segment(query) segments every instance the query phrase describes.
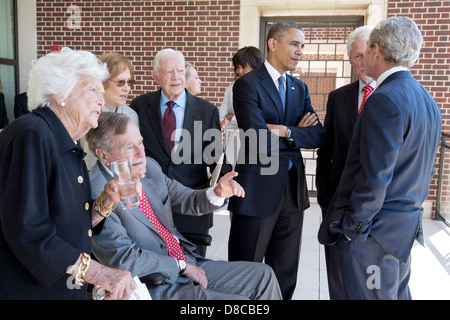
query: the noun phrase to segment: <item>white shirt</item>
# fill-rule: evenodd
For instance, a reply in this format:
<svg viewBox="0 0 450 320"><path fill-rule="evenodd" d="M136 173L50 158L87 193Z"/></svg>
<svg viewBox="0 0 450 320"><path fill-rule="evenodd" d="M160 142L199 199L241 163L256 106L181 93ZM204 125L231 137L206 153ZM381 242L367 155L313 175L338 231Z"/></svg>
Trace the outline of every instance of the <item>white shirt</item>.
<svg viewBox="0 0 450 320"><path fill-rule="evenodd" d="M283 76L285 80L284 82L285 90L286 88L286 73L284 73L281 75L266 59L264 63L264 64L276 87L279 92L279 84L278 80L280 76ZM286 90L285 91L286 93Z"/></svg>
<svg viewBox="0 0 450 320"><path fill-rule="evenodd" d="M405 71L409 69L403 66L397 66L395 67L391 68L386 71L379 76L376 83L375 90L379 87L384 80L392 74L399 71Z"/></svg>
<svg viewBox="0 0 450 320"><path fill-rule="evenodd" d="M175 104L172 109L175 115L176 121L176 128L175 132L174 149L178 145L181 136L183 125L185 110L187 99L186 91L184 90L180 95L175 101ZM165 111L168 107L166 103L170 100L165 96L163 91L161 90L160 106L161 112L161 118L163 121Z"/></svg>
<svg viewBox="0 0 450 320"><path fill-rule="evenodd" d="M231 120L227 122L226 128L231 128L236 129L238 128L237 123L236 117L234 112L233 103L233 88L234 84L231 84L227 89L225 93L223 101L219 109L219 116L221 121L223 121L226 116L230 114L234 115L233 116Z"/></svg>

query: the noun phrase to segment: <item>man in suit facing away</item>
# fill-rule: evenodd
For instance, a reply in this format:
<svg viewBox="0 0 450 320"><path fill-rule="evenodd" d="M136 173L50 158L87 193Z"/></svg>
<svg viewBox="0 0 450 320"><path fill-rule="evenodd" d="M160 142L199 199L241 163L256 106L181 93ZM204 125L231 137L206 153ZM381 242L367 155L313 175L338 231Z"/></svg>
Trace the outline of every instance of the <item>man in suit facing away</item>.
<svg viewBox="0 0 450 320"><path fill-rule="evenodd" d="M187 187L163 174L159 165L145 154L142 137L138 128L129 117L123 114L105 112L100 115L98 127L88 133L87 138L91 150L99 159L90 172L93 194L99 195L105 182L113 179L110 167L111 162L122 159L128 159L134 171L145 174L144 178L140 179L142 185L141 206L125 210L120 202L108 218L103 220L104 224L101 232L93 236L93 252L98 260L103 264L130 271L133 276L141 277L154 273L162 273L166 280L165 284L148 286L149 291L153 299L159 300L178 299L201 300L208 299L233 300L260 299L264 300L281 299L281 293L275 276L270 267L261 263L217 261L206 259L194 253L195 246L181 235L173 223L172 212L176 211L188 215L200 215L217 209L224 204L225 198L233 196L242 197L245 193L241 186L232 179L237 175L234 171L224 175L214 188L195 190Z"/></svg>
<svg viewBox="0 0 450 320"><path fill-rule="evenodd" d="M233 88L233 103L238 125L241 130L241 147L235 170L240 174L235 178L246 190L246 198L231 198L228 208L233 212L229 242L229 260L263 261L272 267L277 276L284 299L291 299L296 285L303 217L303 211L309 207L309 202L303 160L299 148L315 148L321 145L325 132L320 122L306 127L298 127L303 119L312 115L316 118L306 84L285 73L295 69L301 57L305 39L304 34L300 27L294 23L282 22L274 25L269 32L267 41L268 49L267 59L261 67L239 78ZM257 140L254 144L242 139L245 134L254 134ZM275 164L267 163L267 159L272 159Z"/></svg>
<svg viewBox="0 0 450 320"><path fill-rule="evenodd" d="M348 38L347 51L349 61L358 80L330 92L327 103L327 111L324 123L326 134L323 144L317 152L316 180L317 192L317 201L321 208L324 217L331 199L335 192L343 170L354 125L357 119L358 111L364 103L364 99L368 97L376 84L372 78L366 75L364 65L364 55L372 26L362 26L350 33ZM340 270L337 249L333 246L325 246L325 255L326 261L330 300L346 300ZM368 84L370 87L367 96L364 89Z"/></svg>
<svg viewBox="0 0 450 320"><path fill-rule="evenodd" d="M429 184L434 173L435 156L439 142L441 129L441 116L439 108L431 96L419 82L415 80L407 68L412 67L419 56L423 40L420 30L412 19L405 17L391 17L379 23L371 33L364 56L366 74L377 81L377 86L367 101L355 125L344 170L337 190L319 230L319 241L324 245L335 244L338 249L342 276L347 299L411 299L408 284L410 275L411 251L414 240L421 230L420 226L423 213L422 204L429 194Z"/></svg>
<svg viewBox="0 0 450 320"><path fill-rule="evenodd" d="M200 189L209 186L209 173L214 171L218 159L223 151L221 142L220 123L218 108L206 101L190 94L185 88L185 59L181 52L170 49L163 49L155 55L153 67L153 79L160 85L160 90L144 94L135 98L129 106L138 113L141 133L144 138L144 143L146 154L158 162L164 172L168 177L176 180L188 187L195 189ZM181 233L208 233L213 224L213 214L209 213L200 217L189 217L174 211L174 222ZM196 251L203 256L206 254L206 246L199 246ZM231 166L224 164L222 168L222 174L231 171ZM208 147L213 146L218 146L211 156ZM173 100L174 106L169 107Z"/></svg>

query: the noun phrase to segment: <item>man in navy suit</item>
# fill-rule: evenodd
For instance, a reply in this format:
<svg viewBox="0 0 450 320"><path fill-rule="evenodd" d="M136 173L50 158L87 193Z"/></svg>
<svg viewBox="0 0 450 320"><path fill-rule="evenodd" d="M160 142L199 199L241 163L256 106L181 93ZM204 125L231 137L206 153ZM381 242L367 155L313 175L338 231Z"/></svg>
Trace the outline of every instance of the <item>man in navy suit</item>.
<svg viewBox="0 0 450 320"><path fill-rule="evenodd" d="M358 111L364 102L365 95L364 87L368 85L373 89L377 83L372 78L366 75L364 65L364 55L372 26L362 26L350 33L348 38L347 51L349 61L358 80L330 92L327 103L327 111L324 123L326 134L323 144L317 152L316 182L317 190L317 200L322 210L322 215L326 214L327 209L339 183L344 166L354 125L357 119ZM338 254L335 246L325 246L325 253L330 300L345 300L345 293L343 287L339 264Z"/></svg>
<svg viewBox="0 0 450 320"><path fill-rule="evenodd" d="M231 199L228 207L233 213L229 242L229 260L263 261L272 267L277 276L284 299L291 299L296 285L303 217L303 211L309 207L309 202L303 160L299 148L316 148L321 145L325 132L320 122L306 127L300 126L303 119L311 117L316 118L306 84L285 72L294 71L301 57L305 39L302 29L297 24L284 22L275 24L270 30L267 39L268 52L267 59L261 67L239 78L233 87L233 103L238 125L241 130L241 148L235 169L239 174L236 180L246 189L246 197L241 199ZM246 136L251 137L253 133L256 138L253 142L242 139Z"/></svg>
<svg viewBox="0 0 450 320"><path fill-rule="evenodd" d="M439 142L442 121L439 108L431 96L407 69L413 66L419 55L423 40L422 36L414 21L406 17L391 17L379 23L371 33L364 57L366 74L377 81L377 86L367 101L355 125L344 170L338 188L319 231L319 241L324 244L335 244L339 251L339 257L345 292L347 299L411 299L408 285L410 273L410 253L414 240L419 233L423 211L422 204L429 194L429 184L434 173L435 156Z"/></svg>

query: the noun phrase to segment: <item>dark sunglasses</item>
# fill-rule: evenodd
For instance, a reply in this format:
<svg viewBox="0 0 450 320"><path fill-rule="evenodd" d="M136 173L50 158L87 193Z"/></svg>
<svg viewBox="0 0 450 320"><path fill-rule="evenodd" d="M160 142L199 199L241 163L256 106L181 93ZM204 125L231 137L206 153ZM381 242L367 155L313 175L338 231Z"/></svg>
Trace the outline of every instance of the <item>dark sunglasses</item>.
<svg viewBox="0 0 450 320"><path fill-rule="evenodd" d="M127 80L129 81L124 80L120 80L116 81L109 79L107 80L114 82L118 87L122 87L127 83L129 87L133 86L134 85L136 81L133 79Z"/></svg>

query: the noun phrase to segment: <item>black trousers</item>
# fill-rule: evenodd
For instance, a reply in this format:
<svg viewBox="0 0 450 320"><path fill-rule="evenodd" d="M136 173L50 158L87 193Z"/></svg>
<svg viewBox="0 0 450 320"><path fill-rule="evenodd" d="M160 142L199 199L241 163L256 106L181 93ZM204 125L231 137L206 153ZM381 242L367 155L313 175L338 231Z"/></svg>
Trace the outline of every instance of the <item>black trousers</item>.
<svg viewBox="0 0 450 320"><path fill-rule="evenodd" d="M325 245L324 248L325 252L325 256L327 276L330 300L346 300L346 297L342 277L338 250L335 245ZM322 210L323 221L326 214L324 210Z"/></svg>
<svg viewBox="0 0 450 320"><path fill-rule="evenodd" d="M297 171L294 166L289 172L289 177L285 194L277 210L271 215L267 217L255 217L233 212L230 233L228 249L229 261L237 261L241 260L246 261L264 262L272 267L277 277L284 301L292 298L296 284L300 250L303 219L304 214L303 210L299 210L297 202ZM277 198L273 201L279 201Z"/></svg>

